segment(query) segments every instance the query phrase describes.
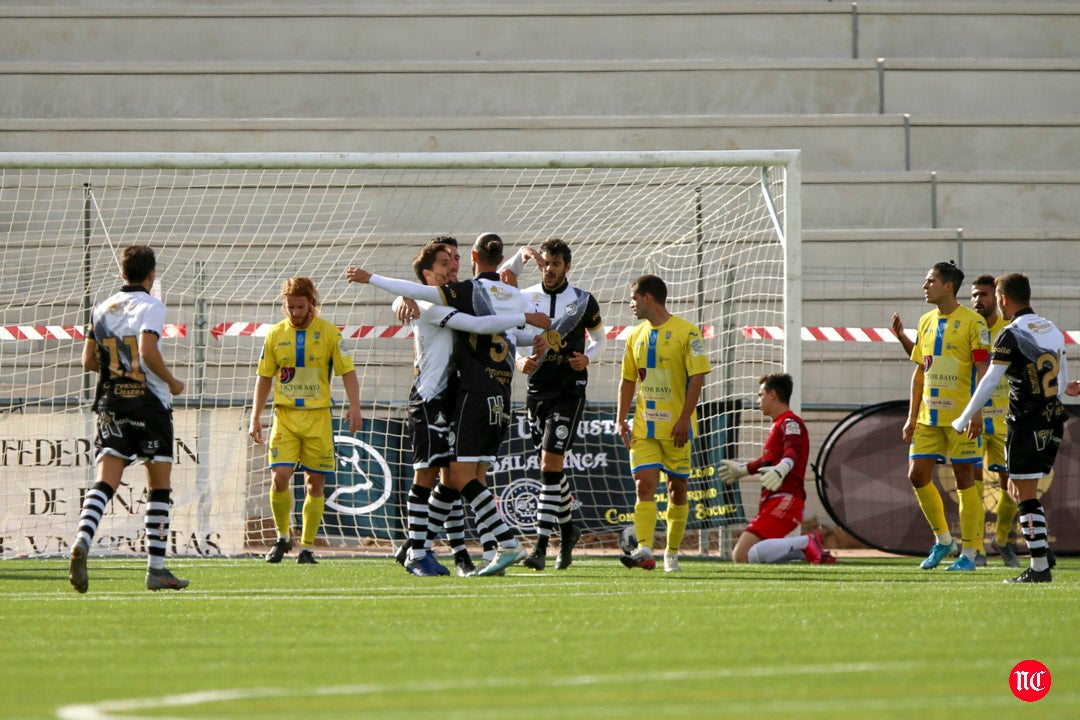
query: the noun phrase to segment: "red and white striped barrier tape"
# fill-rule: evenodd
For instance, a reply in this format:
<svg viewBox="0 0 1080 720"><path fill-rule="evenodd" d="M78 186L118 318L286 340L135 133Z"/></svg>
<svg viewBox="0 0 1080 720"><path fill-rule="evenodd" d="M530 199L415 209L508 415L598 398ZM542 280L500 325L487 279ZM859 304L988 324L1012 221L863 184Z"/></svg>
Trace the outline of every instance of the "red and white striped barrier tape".
<svg viewBox="0 0 1080 720"><path fill-rule="evenodd" d="M412 339L411 325L390 325L382 326L370 325L340 326L343 337L351 339ZM265 337L274 323L221 323L211 329L212 336L216 339L224 337ZM625 340L634 326L606 326L605 331L608 340ZM711 339L714 335L712 326L704 326L703 336Z"/></svg>
<svg viewBox="0 0 1080 720"><path fill-rule="evenodd" d="M803 327L801 331L801 340L806 341L829 342L895 343L900 342L889 328L825 327ZM743 337L750 339L782 340L785 336L784 328L777 326L743 327ZM1066 344L1080 344L1080 331L1063 331ZM914 331L905 330L905 334L914 341Z"/></svg>
<svg viewBox="0 0 1080 720"><path fill-rule="evenodd" d="M821 342L897 343L897 339L889 328L828 327L815 326L801 328L802 341ZM83 326L67 325L11 325L0 327L0 341L39 340L51 339L64 340L80 340L85 338ZM409 325L339 325L344 337L351 339L411 339L413 334ZM215 340L224 337L265 337L273 323L237 323L219 323L210 330ZM742 328L742 335L748 339L781 340L786 336L781 326L749 326ZM605 331L608 340L625 340L634 326L606 326ZM164 326L164 338L187 337L187 326L183 324L169 324ZM1080 345L1080 331L1063 331L1066 344ZM713 326L704 326L703 335L712 339L715 335ZM914 339L912 331L906 330L908 337Z"/></svg>
<svg viewBox="0 0 1080 720"><path fill-rule="evenodd" d="M10 326L0 326L0 341L35 340L55 339L60 340L80 340L85 339L84 327L72 325L44 325L40 326L20 325L12 325ZM164 337L169 338L186 337L186 324L168 324L163 327Z"/></svg>

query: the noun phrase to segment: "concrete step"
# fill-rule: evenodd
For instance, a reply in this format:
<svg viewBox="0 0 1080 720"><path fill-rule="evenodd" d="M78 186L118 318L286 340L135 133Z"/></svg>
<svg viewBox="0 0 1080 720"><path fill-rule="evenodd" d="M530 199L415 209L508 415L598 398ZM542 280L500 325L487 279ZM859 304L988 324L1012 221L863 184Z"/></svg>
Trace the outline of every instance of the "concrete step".
<svg viewBox="0 0 1080 720"><path fill-rule="evenodd" d="M0 63L0 117L13 119L298 118L317 116L369 119L443 117L471 118L568 116L772 114L868 114L880 111L879 69L872 60L734 61L657 61L352 62L180 63Z"/></svg>
<svg viewBox="0 0 1080 720"><path fill-rule="evenodd" d="M799 60L716 61L712 60L644 61L287 62L0 63L0 116L11 119L300 118L316 116L370 119L444 117L473 118L510 117L664 115L857 114L890 113L1003 116L1076 114L1080 85L1080 60Z"/></svg>
<svg viewBox="0 0 1080 720"><path fill-rule="evenodd" d="M1080 155L1080 115L1064 115L991 118L979 116L908 115L894 114L829 115L568 116L465 118L444 117L368 119L338 118L105 119L91 118L22 120L0 120L0 151L81 152L107 151L280 152L404 152L694 150L767 149L800 148L803 152L803 169L810 172L923 170L952 171L1070 171Z"/></svg>
<svg viewBox="0 0 1080 720"><path fill-rule="evenodd" d="M593 0L536 3L530 0L472 0L450 3L427 0L405 0L363 3L222 0L212 3L70 0L59 3L0 2L0 36L10 39L0 47L0 60L105 62L112 61L154 62L195 60L268 61L289 58L295 61L625 59L875 58L886 57L1080 58L1080 6L1075 2L810 2L756 3L743 1L687 0L652 2Z"/></svg>
<svg viewBox="0 0 1080 720"><path fill-rule="evenodd" d="M911 228L960 227L981 230L1032 230L1050 232L1073 229L1078 225L1075 210L1080 204L1080 172L1019 173L1005 172L930 172L912 171L903 173L807 173L803 179L803 227L808 228Z"/></svg>

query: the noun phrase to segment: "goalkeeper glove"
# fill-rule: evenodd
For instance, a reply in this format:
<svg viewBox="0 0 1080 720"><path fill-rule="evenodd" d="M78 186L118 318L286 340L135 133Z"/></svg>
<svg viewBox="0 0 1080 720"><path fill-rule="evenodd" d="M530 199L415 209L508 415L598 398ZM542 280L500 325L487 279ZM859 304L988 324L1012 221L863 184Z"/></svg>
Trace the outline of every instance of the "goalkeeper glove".
<svg viewBox="0 0 1080 720"><path fill-rule="evenodd" d="M778 489L786 476L793 466L792 462L789 458L785 458L775 466L759 469L759 473L763 487L770 491L774 491Z"/></svg>
<svg viewBox="0 0 1080 720"><path fill-rule="evenodd" d="M719 474L722 481L727 484L730 484L749 474L747 468L746 464L741 464L737 462L729 460L722 460L719 470Z"/></svg>

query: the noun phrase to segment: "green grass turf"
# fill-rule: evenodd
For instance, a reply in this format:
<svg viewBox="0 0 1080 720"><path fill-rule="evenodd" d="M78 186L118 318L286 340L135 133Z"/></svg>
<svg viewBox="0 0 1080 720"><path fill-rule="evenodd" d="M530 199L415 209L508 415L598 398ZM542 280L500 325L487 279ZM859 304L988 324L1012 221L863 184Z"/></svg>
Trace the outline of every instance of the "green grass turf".
<svg viewBox="0 0 1080 720"><path fill-rule="evenodd" d="M275 567L256 559L171 559L170 568L193 583L187 591L150 593L143 590L144 561L91 557L89 594L79 596L68 585L65 559L0 561L0 718L273 718L312 720L327 718L599 719L610 718L949 718L1077 718L1080 712L1080 559L1062 559L1049 586L1005 586L1001 581L1017 573L995 564L970 575L917 569L917 559L852 559L833 566L748 566L684 559L682 575L624 569L615 558L581 558L568 570L537 573L518 566L501 578L412 578L390 559L322 559L318 566L297 566L291 557ZM1054 686L1043 701L1026 705L1012 696L1007 680L1014 664L1031 657L1048 665Z"/></svg>

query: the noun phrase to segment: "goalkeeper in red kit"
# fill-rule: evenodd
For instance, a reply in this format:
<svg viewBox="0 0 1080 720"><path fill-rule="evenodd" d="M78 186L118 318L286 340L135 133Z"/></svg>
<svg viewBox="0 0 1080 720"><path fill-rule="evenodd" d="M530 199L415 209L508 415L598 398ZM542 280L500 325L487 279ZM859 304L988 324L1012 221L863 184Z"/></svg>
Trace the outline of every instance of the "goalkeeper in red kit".
<svg viewBox="0 0 1080 720"><path fill-rule="evenodd" d="M789 374L763 375L759 380L758 402L762 412L773 420L761 457L747 463L725 460L721 461L720 476L725 483L733 483L746 476L759 475L762 485L759 512L739 538L733 551L733 561L738 562L775 563L805 560L810 563L835 562L835 557L822 549L820 532L816 531L793 537L787 537L802 521L806 497L804 479L809 453L809 441L807 429L802 419L790 409L789 404L793 389L793 380Z"/></svg>

